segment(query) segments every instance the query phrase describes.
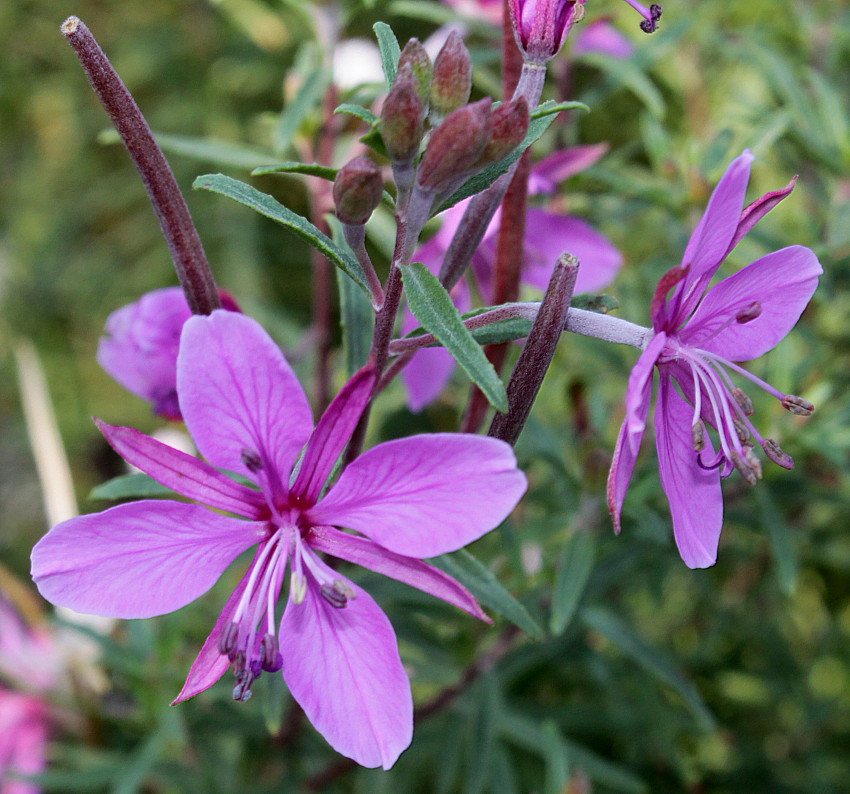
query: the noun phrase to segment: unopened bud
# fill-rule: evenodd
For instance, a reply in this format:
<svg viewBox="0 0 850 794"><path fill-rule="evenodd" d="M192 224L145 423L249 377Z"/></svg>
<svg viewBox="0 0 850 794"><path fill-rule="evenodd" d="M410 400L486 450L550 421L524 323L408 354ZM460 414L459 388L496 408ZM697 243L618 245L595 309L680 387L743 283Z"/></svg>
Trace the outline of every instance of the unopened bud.
<svg viewBox="0 0 850 794"><path fill-rule="evenodd" d="M753 301L738 312L735 318L737 323L744 324L751 322L760 316L762 312L762 304L758 301Z"/></svg>
<svg viewBox="0 0 850 794"><path fill-rule="evenodd" d="M293 603L297 605L302 603L306 597L307 583L305 576L297 571L293 571L290 578L290 597Z"/></svg>
<svg viewBox="0 0 850 794"><path fill-rule="evenodd" d="M561 48L568 33L573 25L584 17L584 0L508 0L508 7L515 40L526 62L540 65L544 64L556 55Z"/></svg>
<svg viewBox="0 0 850 794"><path fill-rule="evenodd" d="M811 416L814 410L813 404L806 400L796 395L785 395L781 402L784 408L795 415L802 416Z"/></svg>
<svg viewBox="0 0 850 794"><path fill-rule="evenodd" d="M730 454L731 461L735 467L741 474L746 482L751 486L756 484L757 478L755 473L748 463L737 451L733 450Z"/></svg>
<svg viewBox="0 0 850 794"><path fill-rule="evenodd" d="M401 53L398 64L399 71L406 65L410 66L416 85L417 93L424 108L428 106L430 99L430 91L432 75L432 65L429 55L418 39L412 37L407 43Z"/></svg>
<svg viewBox="0 0 850 794"><path fill-rule="evenodd" d="M410 160L417 154L424 130L422 114L423 107L417 92L415 80L411 66L407 64L398 71L394 84L384 103L381 114L379 127L383 142L391 160L401 162Z"/></svg>
<svg viewBox="0 0 850 794"><path fill-rule="evenodd" d="M418 169L417 176L418 183L423 189L439 193L465 174L475 165L491 136L492 126L491 99L485 98L475 103L459 108L449 115L441 125L434 130Z"/></svg>
<svg viewBox="0 0 850 794"><path fill-rule="evenodd" d="M732 391L732 395L739 406L746 416L751 416L754 412L754 407L751 399L739 388L734 388Z"/></svg>
<svg viewBox="0 0 850 794"><path fill-rule="evenodd" d="M240 455L241 461L250 472L257 473L263 469L263 464L262 460L257 452L247 448L243 448Z"/></svg>
<svg viewBox="0 0 850 794"><path fill-rule="evenodd" d="M746 462L759 480L763 479L763 472L761 463L759 459L756 455L751 445L744 445L744 457Z"/></svg>
<svg viewBox="0 0 850 794"><path fill-rule="evenodd" d="M342 223L349 225L364 225L382 199L383 181L379 167L368 157L358 156L344 165L338 172L334 182L333 193L337 216Z"/></svg>
<svg viewBox="0 0 850 794"><path fill-rule="evenodd" d="M692 425L692 441L693 449L697 452L701 451L705 445L705 431L702 421L699 421Z"/></svg>
<svg viewBox="0 0 850 794"><path fill-rule="evenodd" d="M472 83L472 67L469 53L458 31L452 31L434 61L430 89L430 110L433 124L437 124L451 113L468 102Z"/></svg>
<svg viewBox="0 0 850 794"><path fill-rule="evenodd" d="M482 167L501 160L513 151L523 140L528 130L529 122L528 104L524 96L502 104L492 111L492 136L482 152L476 165Z"/></svg>
<svg viewBox="0 0 850 794"><path fill-rule="evenodd" d="M771 439L765 439L762 446L768 458L778 465L789 470L794 468L794 463L792 458L780 448L777 442Z"/></svg>

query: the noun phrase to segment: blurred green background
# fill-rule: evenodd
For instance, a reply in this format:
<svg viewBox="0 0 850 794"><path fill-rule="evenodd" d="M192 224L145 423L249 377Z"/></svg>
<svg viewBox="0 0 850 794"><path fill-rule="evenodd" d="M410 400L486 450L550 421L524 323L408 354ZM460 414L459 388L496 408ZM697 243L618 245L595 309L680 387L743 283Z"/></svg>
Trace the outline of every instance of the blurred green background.
<svg viewBox="0 0 850 794"><path fill-rule="evenodd" d="M604 480L634 351L565 337L518 450L532 489L510 522L472 549L545 630L543 638L514 637L505 618L489 629L378 576L359 577L393 619L419 704L456 681L475 659L503 640L512 648L448 707L417 723L415 742L390 773L340 770L325 790L376 792L843 792L850 789L850 566L848 451L850 447L850 9L840 0L667 1L660 32L644 37L633 12L618 0L587 0L588 20L607 14L637 47L627 62L561 54L552 70L593 112L564 119L536 147L541 156L560 144L610 142L609 155L565 187L564 206L590 220L620 246L627 262L612 289L625 319L648 323L648 303L657 278L677 260L723 167L746 146L757 155L749 197L777 188L799 173L798 189L730 256L723 275L788 243L813 247L825 267L820 289L796 330L751 370L783 389L801 394L818 406L812 419L793 418L768 399L757 401L758 427L796 458L793 473L768 465L756 490L733 477L724 485L727 516L717 566L689 572L677 557L651 448L641 458L626 504L623 535L613 538L604 505ZM30 548L46 529L43 495L26 430L13 349L29 340L42 361L82 512L104 508L87 493L121 468L89 420L92 415L150 432L163 424L98 368L93 355L107 314L148 290L177 282L140 182L123 149L101 134L109 126L58 26L70 12L87 22L157 132L231 142L229 163L169 153L218 280L287 347L296 350L309 322L310 272L307 249L282 229L219 196L189 190L195 175L220 170L247 181L250 165L303 156L322 119L309 109L288 145L274 144L280 118L321 58L314 24L325 13L339 20L341 37L370 37L373 21L389 21L403 43L410 34L424 39L453 14L438 3L412 1L317 7L285 0L81 0L76 4L41 0L0 4L0 27L6 38L0 69L0 563L26 581ZM310 725L299 723L281 683L263 680L250 704L232 704L226 682L177 709L167 707L235 579L230 574L201 602L158 620L125 623L101 642L109 690L66 694L50 751L51 769L42 781L47 791L256 792L298 791L336 759ZM440 402L416 418L404 410L401 388L392 388L378 405L376 437L455 428L468 384L458 375ZM479 96L498 86L498 33L479 20L467 23ZM298 211L306 211L309 183L299 177L263 177L252 183ZM350 124L341 142L338 166L361 129ZM380 94L375 86L355 92L365 102ZM341 354L334 354L335 381L343 378ZM297 366L309 374L309 354Z"/></svg>

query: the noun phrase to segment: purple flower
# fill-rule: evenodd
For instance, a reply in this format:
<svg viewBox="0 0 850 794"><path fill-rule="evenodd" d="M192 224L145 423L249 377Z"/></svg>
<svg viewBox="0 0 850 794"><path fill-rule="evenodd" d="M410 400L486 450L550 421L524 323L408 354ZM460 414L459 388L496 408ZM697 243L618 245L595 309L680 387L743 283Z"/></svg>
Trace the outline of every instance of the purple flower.
<svg viewBox="0 0 850 794"><path fill-rule="evenodd" d="M148 292L138 300L111 313L106 322L106 336L101 338L97 353L97 360L106 372L130 392L151 403L154 414L173 420L181 420L176 391L176 366L181 329L191 313L182 289L178 287L169 287ZM233 311L240 311L233 298L223 291L219 291L224 308Z"/></svg>
<svg viewBox="0 0 850 794"><path fill-rule="evenodd" d="M485 620L475 600L458 582L420 560L458 549L498 525L515 505L527 486L508 445L493 439L455 434L419 436L379 444L350 463L326 493L322 492L372 393L377 372L369 365L347 382L314 429L306 397L283 355L256 322L241 314L216 311L211 316L194 316L184 325L177 368L180 408L193 439L208 463L173 450L132 429L98 424L109 442L127 461L183 495L246 520L224 516L198 505L166 500L137 501L67 521L53 528L33 550L33 576L46 599L82 612L125 618L143 618L175 611L204 593L240 554L255 547L253 559L202 648L175 703L187 699L214 684L232 663L236 679L233 698L246 701L260 672L280 670L293 696L334 749L365 766L389 768L412 739L412 701L391 623L369 595L319 558L322 552L405 582ZM275 614L287 564L291 570L288 600L278 629ZM229 470L257 484L258 490L236 482L212 467ZM343 526L364 536L339 531Z"/></svg>
<svg viewBox="0 0 850 794"><path fill-rule="evenodd" d="M524 59L529 63L544 64L558 53L573 24L583 17L585 0L508 0L508 6L515 39Z"/></svg>
<svg viewBox="0 0 850 794"><path fill-rule="evenodd" d="M577 256L582 264L576 284L576 293L598 291L610 283L622 264L622 255L612 243L580 218L531 207L527 213L522 282L534 288L545 291L558 257L565 251ZM418 412L435 399L447 383L455 367L454 359L443 349L435 347L418 351L402 373L410 410ZM549 155L532 168L529 180L529 194L552 194L560 183L595 163L607 150L606 144L572 147ZM443 224L436 234L414 253L412 260L422 262L436 275L465 210L465 201L442 213ZM496 256L496 244L501 215L497 212L472 260L471 270L479 293L486 304L491 303L493 270ZM458 310L464 312L471 308L471 298L465 281L459 281L451 293ZM402 333L408 333L420 325L408 311L402 321Z"/></svg>
<svg viewBox="0 0 850 794"><path fill-rule="evenodd" d="M770 459L788 469L794 463L773 440L763 438L751 423L752 403L729 375L741 376L778 399L791 413L807 415L814 409L805 399L782 393L733 362L754 359L769 351L793 328L815 290L822 268L811 249L795 245L770 253L707 289L715 271L736 245L761 218L792 191L795 180L741 210L753 157L747 150L731 163L712 195L707 208L690 239L681 263L661 278L650 306L654 333L632 371L626 395L626 415L618 437L608 481L608 504L617 533L620 529L620 513L646 425L654 370L658 369L659 383L655 414L656 443L662 485L670 505L675 539L681 556L689 567L707 567L715 563L723 516L720 482L736 468L751 485L761 476L761 465L753 450L756 442ZM709 437L706 427L713 429L718 449Z"/></svg>
<svg viewBox="0 0 850 794"><path fill-rule="evenodd" d="M634 47L630 40L618 31L607 18L601 18L580 27L571 53L575 56L587 53L600 53L615 59L626 59L632 56L634 52Z"/></svg>

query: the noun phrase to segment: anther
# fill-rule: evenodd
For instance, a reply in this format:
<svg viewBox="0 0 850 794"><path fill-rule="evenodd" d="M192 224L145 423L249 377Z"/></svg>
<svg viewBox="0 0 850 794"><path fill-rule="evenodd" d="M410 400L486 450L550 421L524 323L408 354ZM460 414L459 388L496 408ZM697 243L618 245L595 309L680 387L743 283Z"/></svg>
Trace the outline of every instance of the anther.
<svg viewBox="0 0 850 794"><path fill-rule="evenodd" d="M247 448L243 448L241 452L241 461L251 473L257 473L263 469L263 464L262 460L257 452Z"/></svg>
<svg viewBox="0 0 850 794"><path fill-rule="evenodd" d="M762 312L762 304L758 301L753 301L738 312L735 318L737 323L744 324L751 322L760 316Z"/></svg>
<svg viewBox="0 0 850 794"><path fill-rule="evenodd" d="M755 474L755 475L759 480L763 478L763 472L761 462L754 452L752 445L744 445L744 457L746 462Z"/></svg>
<svg viewBox="0 0 850 794"><path fill-rule="evenodd" d="M754 407L751 399L739 388L734 388L731 393L734 399L746 416L751 416L754 412Z"/></svg>
<svg viewBox="0 0 850 794"><path fill-rule="evenodd" d="M693 449L699 453L705 446L705 434L703 422L699 421L692 425L692 439Z"/></svg>
<svg viewBox="0 0 850 794"><path fill-rule="evenodd" d="M762 445L766 455L771 460L782 467L789 470L794 468L794 463L792 458L780 448L777 442L771 439L766 439Z"/></svg>
<svg viewBox="0 0 850 794"><path fill-rule="evenodd" d="M813 404L806 400L796 395L787 395L781 399L782 406L794 415L803 416L810 416L814 410Z"/></svg>
<svg viewBox="0 0 850 794"><path fill-rule="evenodd" d="M750 435L748 430L742 421L736 416L733 420L733 424L739 441L743 444L749 439Z"/></svg>
<svg viewBox="0 0 850 794"><path fill-rule="evenodd" d="M757 480L756 474L753 470L737 451L733 450L730 454L731 461L735 467L741 474L747 483L752 486L756 484Z"/></svg>
<svg viewBox="0 0 850 794"><path fill-rule="evenodd" d="M346 595L338 590L334 585L323 584L320 588L320 593L325 600L333 607L339 609L347 606L348 599Z"/></svg>
<svg viewBox="0 0 850 794"><path fill-rule="evenodd" d="M262 657L262 669L267 672L275 672L281 669L282 665L282 656L278 650L275 638L271 634L266 633L261 641L260 649Z"/></svg>
<svg viewBox="0 0 850 794"><path fill-rule="evenodd" d="M245 674L245 669L246 656L243 649L235 652L230 658L234 666L234 672L237 678Z"/></svg>
<svg viewBox="0 0 850 794"><path fill-rule="evenodd" d="M230 622L225 628L219 636L218 641L218 650L223 655L230 656L234 651L238 639L239 629L238 623Z"/></svg>
<svg viewBox="0 0 850 794"><path fill-rule="evenodd" d="M232 696L234 701L242 702L246 702L252 697L251 686L254 680L254 677L248 673L237 677L237 681L233 689Z"/></svg>
<svg viewBox="0 0 850 794"><path fill-rule="evenodd" d="M290 597L295 604L301 604L306 596L307 586L306 576L295 571L293 571L290 580Z"/></svg>

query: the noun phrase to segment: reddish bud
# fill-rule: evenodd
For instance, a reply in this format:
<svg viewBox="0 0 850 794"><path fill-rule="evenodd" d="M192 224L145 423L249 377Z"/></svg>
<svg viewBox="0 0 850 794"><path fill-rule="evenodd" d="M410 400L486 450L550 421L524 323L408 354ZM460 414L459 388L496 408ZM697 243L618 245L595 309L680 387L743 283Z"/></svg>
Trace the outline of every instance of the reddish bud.
<svg viewBox="0 0 850 794"><path fill-rule="evenodd" d="M529 114L527 101L523 97L504 103L492 111L492 136L482 152L477 165L484 166L501 160L513 151L523 140L528 130L529 122Z"/></svg>
<svg viewBox="0 0 850 794"><path fill-rule="evenodd" d="M472 68L469 53L458 31L453 31L436 57L433 68L430 90L430 109L433 123L437 124L451 113L468 102L471 90Z"/></svg>
<svg viewBox="0 0 850 794"><path fill-rule="evenodd" d="M398 64L399 71L406 65L410 66L415 82L418 95L424 108L429 104L430 91L432 75L432 65L429 55L417 38L411 38L402 50Z"/></svg>
<svg viewBox="0 0 850 794"><path fill-rule="evenodd" d="M511 23L517 44L526 62L542 65L556 55L563 45L566 36L574 23L584 17L584 0L508 0Z"/></svg>
<svg viewBox="0 0 850 794"><path fill-rule="evenodd" d="M461 107L449 115L441 125L434 130L419 166L417 180L422 189L439 193L465 174L475 165L491 137L492 127L491 98L485 98L475 103Z"/></svg>
<svg viewBox="0 0 850 794"><path fill-rule="evenodd" d="M358 156L343 166L338 172L334 182L333 193L337 216L342 223L350 225L363 225L381 201L383 188L383 181L379 167L368 157Z"/></svg>
<svg viewBox="0 0 850 794"><path fill-rule="evenodd" d="M380 121L380 130L383 142L392 161L409 161L417 154L424 130L423 123L423 107L418 95L412 67L406 63L399 71L395 81L383 105Z"/></svg>

